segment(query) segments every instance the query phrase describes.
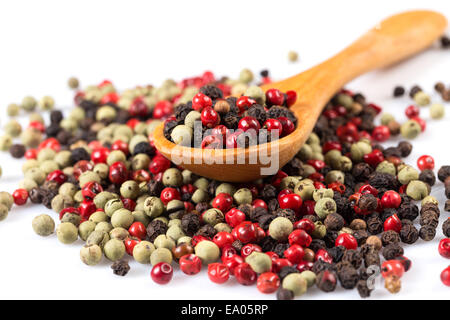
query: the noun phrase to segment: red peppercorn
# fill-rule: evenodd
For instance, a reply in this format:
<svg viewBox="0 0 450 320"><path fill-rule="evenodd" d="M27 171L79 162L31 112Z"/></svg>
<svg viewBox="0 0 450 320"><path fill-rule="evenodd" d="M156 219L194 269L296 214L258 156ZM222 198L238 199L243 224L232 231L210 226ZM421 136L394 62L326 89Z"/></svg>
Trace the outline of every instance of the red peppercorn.
<svg viewBox="0 0 450 320"><path fill-rule="evenodd" d="M171 281L173 274L173 269L171 265L165 262L160 262L153 267L151 271L151 277L153 281L161 285L169 283Z"/></svg>
<svg viewBox="0 0 450 320"><path fill-rule="evenodd" d="M307 200L305 201L304 201L300 210L300 216L310 215L314 215L315 214L314 209L315 205L315 201L311 200Z"/></svg>
<svg viewBox="0 0 450 320"><path fill-rule="evenodd" d="M280 191L277 198L279 203L280 203L282 198L287 195L289 194L293 194L293 191L290 189L284 189Z"/></svg>
<svg viewBox="0 0 450 320"><path fill-rule="evenodd" d="M450 238L443 238L439 243L438 250L440 255L445 258L450 259Z"/></svg>
<svg viewBox="0 0 450 320"><path fill-rule="evenodd" d="M260 274L257 280L257 289L262 293L269 294L277 291L280 285L280 280L278 275L272 272L266 272L261 274Z"/></svg>
<svg viewBox="0 0 450 320"><path fill-rule="evenodd" d="M60 211L59 216L60 221L67 212L72 213L79 215L80 215L79 209L74 207L67 207L69 208L65 208Z"/></svg>
<svg viewBox="0 0 450 320"><path fill-rule="evenodd" d="M88 220L91 214L95 212L97 209L93 201L88 201L84 200L80 205L78 208L80 213L80 216L85 219Z"/></svg>
<svg viewBox="0 0 450 320"><path fill-rule="evenodd" d="M250 116L246 116L241 119L238 124L239 129L240 129L244 132L248 131L249 130L253 130L255 134L256 133L259 131L260 127L260 125L256 118Z"/></svg>
<svg viewBox="0 0 450 320"><path fill-rule="evenodd" d="M222 211L222 212L226 212L230 210L233 203L233 198L227 193L220 193L213 199L212 204L212 206Z"/></svg>
<svg viewBox="0 0 450 320"><path fill-rule="evenodd" d="M114 184L120 185L121 184L127 180L128 180L128 171L124 163L118 161L118 162L113 163L109 168L109 180Z"/></svg>
<svg viewBox="0 0 450 320"><path fill-rule="evenodd" d="M381 198L381 204L383 208L398 208L400 205L402 200L400 194L393 190L389 190L385 192Z"/></svg>
<svg viewBox="0 0 450 320"><path fill-rule="evenodd" d="M129 237L124 240L125 249L128 255L132 256L133 254L134 247L141 241L137 238L131 237Z"/></svg>
<svg viewBox="0 0 450 320"><path fill-rule="evenodd" d="M150 174L146 171L142 169L134 171L133 171L132 175L132 179L137 182L139 183L142 182L147 182L151 180L151 178Z"/></svg>
<svg viewBox="0 0 450 320"><path fill-rule="evenodd" d="M154 119L160 119L165 118L173 114L173 106L171 102L166 100L162 100L158 102L157 102L155 106L153 111L153 115L152 115Z"/></svg>
<svg viewBox="0 0 450 320"><path fill-rule="evenodd" d="M335 246L344 246L346 249L351 250L356 250L358 246L358 245L357 241L353 235L346 233L342 233L336 238L335 242Z"/></svg>
<svg viewBox="0 0 450 320"><path fill-rule="evenodd" d="M307 271L311 271L313 267L314 263L310 261L306 261L304 260L299 263L298 263L296 267L299 272Z"/></svg>
<svg viewBox="0 0 450 320"><path fill-rule="evenodd" d="M92 151L91 155L91 159L93 163L97 164L98 163L106 163L107 158L110 152L108 148L103 148L105 147L97 149L96 149Z"/></svg>
<svg viewBox="0 0 450 320"><path fill-rule="evenodd" d="M234 275L234 271L237 266L245 262L243 258L239 255L237 254L233 254L229 257L225 259L223 257L222 259L223 263L227 266L229 270L231 275Z"/></svg>
<svg viewBox="0 0 450 320"><path fill-rule="evenodd" d="M100 101L100 105L105 105L109 103L111 103L116 104L120 98L118 94L115 92L111 92L106 94L105 94Z"/></svg>
<svg viewBox="0 0 450 320"><path fill-rule="evenodd" d="M251 253L256 252L262 252L262 248L259 246L255 244L251 243L244 245L241 250L241 255L244 259L250 255Z"/></svg>
<svg viewBox="0 0 450 320"><path fill-rule="evenodd" d="M327 141L329 142L325 142L322 148L323 154L325 154L329 151L333 150L337 150L342 151L342 146L340 142L334 141Z"/></svg>
<svg viewBox="0 0 450 320"><path fill-rule="evenodd" d="M201 120L203 125L208 128L213 128L218 125L220 121L220 117L218 113L211 107L207 107L202 110L201 115Z"/></svg>
<svg viewBox="0 0 450 320"><path fill-rule="evenodd" d="M300 196L296 194L286 194L286 195L282 197L280 203L279 201L280 208L285 209L291 209L295 211L295 212L299 212L302 204L302 200Z"/></svg>
<svg viewBox="0 0 450 320"><path fill-rule="evenodd" d="M420 126L421 127L421 131L424 132L426 128L426 121L423 119L417 116L416 117L412 117L411 120L413 120L417 122Z"/></svg>
<svg viewBox="0 0 450 320"><path fill-rule="evenodd" d="M297 229L292 231L288 238L290 246L291 245L299 245L303 247L307 247L311 244L312 240L311 236L304 230L302 229Z"/></svg>
<svg viewBox="0 0 450 320"><path fill-rule="evenodd" d="M241 114L245 112L248 108L254 104L256 104L256 101L253 99L247 96L242 96L237 100L236 105L239 110L239 114Z"/></svg>
<svg viewBox="0 0 450 320"><path fill-rule="evenodd" d="M128 155L129 153L129 148L127 143L121 140L117 140L112 144L111 149L112 150L118 150L122 151L125 155Z"/></svg>
<svg viewBox="0 0 450 320"><path fill-rule="evenodd" d="M310 234L315 230L315 226L313 222L311 220L304 218L294 223L294 228L297 229L301 229L305 231L309 234Z"/></svg>
<svg viewBox="0 0 450 320"><path fill-rule="evenodd" d="M224 144L229 131L227 127L223 125L218 125L212 130L211 134L215 136L221 140L223 145Z"/></svg>
<svg viewBox="0 0 450 320"><path fill-rule="evenodd" d="M320 160L308 160L307 163L308 164L312 166L313 166L316 171L321 171L325 166L326 165L324 161Z"/></svg>
<svg viewBox="0 0 450 320"><path fill-rule="evenodd" d="M41 132L42 133L46 132L45 131L45 125L42 123L38 121L30 121L29 125L28 127Z"/></svg>
<svg viewBox="0 0 450 320"><path fill-rule="evenodd" d="M373 167L375 167L384 160L384 156L382 152L379 150L378 149L374 149L373 151L369 153L364 155L363 158L364 161Z"/></svg>
<svg viewBox="0 0 450 320"><path fill-rule="evenodd" d="M433 170L435 166L434 158L428 155L424 155L420 157L419 157L417 161L417 165L420 170L422 171L427 169L429 170Z"/></svg>
<svg viewBox="0 0 450 320"><path fill-rule="evenodd" d="M202 261L199 257L194 254L189 254L182 256L178 262L180 266L181 271L186 274L190 276L199 273L202 268Z"/></svg>
<svg viewBox="0 0 450 320"><path fill-rule="evenodd" d="M175 200L181 200L181 197L179 192L177 189L169 187L165 187L161 192L160 198L164 205L167 205L170 201Z"/></svg>
<svg viewBox="0 0 450 320"><path fill-rule="evenodd" d="M409 105L405 110L405 115L410 119L414 117L418 117L420 113L420 111L418 107L414 105Z"/></svg>
<svg viewBox="0 0 450 320"><path fill-rule="evenodd" d="M136 97L132 102L128 109L130 116L135 117L144 117L148 115L149 109L145 103L144 99L141 97Z"/></svg>
<svg viewBox="0 0 450 320"><path fill-rule="evenodd" d="M442 272L440 276L441 280L443 284L450 287L450 266L446 268L442 271Z"/></svg>
<svg viewBox="0 0 450 320"><path fill-rule="evenodd" d="M315 261L320 260L325 261L323 262L331 263L333 262L333 258L330 255L327 250L323 249L319 249L316 253L315 257Z"/></svg>
<svg viewBox="0 0 450 320"><path fill-rule="evenodd" d="M135 222L129 227L128 231L131 236L144 240L145 239L147 234L145 225L141 222L137 222L139 221Z"/></svg>
<svg viewBox="0 0 450 320"><path fill-rule="evenodd" d="M125 209L126 209L130 211L134 211L134 210L136 206L136 202L133 200L129 198L121 198L123 204Z"/></svg>
<svg viewBox="0 0 450 320"><path fill-rule="evenodd" d="M230 273L228 268L225 264L221 263L212 263L208 265L208 276L211 281L215 283L220 284L224 283L229 279Z"/></svg>
<svg viewBox="0 0 450 320"><path fill-rule="evenodd" d="M289 91L286 91L286 103L287 107L294 105L297 99L297 95L296 91L291 90L287 90Z"/></svg>
<svg viewBox="0 0 450 320"><path fill-rule="evenodd" d="M213 106L212 105L212 101L210 97L200 92L196 94L192 100L192 108L197 111L199 111L205 108Z"/></svg>
<svg viewBox="0 0 450 320"><path fill-rule="evenodd" d="M257 280L257 275L255 272L248 263L240 263L234 270L234 275L239 283L246 286L253 285Z"/></svg>
<svg viewBox="0 0 450 320"><path fill-rule="evenodd" d="M61 185L62 184L67 181L67 176L60 170L55 170L53 171L47 175L46 180L47 181L52 181L56 182Z"/></svg>
<svg viewBox="0 0 450 320"><path fill-rule="evenodd" d="M282 124L279 120L275 119L269 119L264 122L263 128L267 130L269 134L272 134L272 131L276 136L281 137L282 135L282 131L283 129Z"/></svg>
<svg viewBox="0 0 450 320"><path fill-rule="evenodd" d="M74 167L73 174L76 179L78 179L81 174L87 171L92 171L94 166L90 161L85 160L81 160L76 163L75 163Z"/></svg>
<svg viewBox="0 0 450 320"><path fill-rule="evenodd" d="M328 183L328 188L332 189L332 190L340 193L341 195L344 194L344 193L346 189L345 185L341 183L336 181L337 182L333 182L329 184Z"/></svg>
<svg viewBox="0 0 450 320"><path fill-rule="evenodd" d="M221 249L227 245L231 245L234 241L234 239L230 232L220 231L222 232L218 232L213 238L213 242Z"/></svg>
<svg viewBox="0 0 450 320"><path fill-rule="evenodd" d="M397 215L396 213L385 220L384 225L384 231L392 230L398 233L399 233L402 227L402 225L401 221Z"/></svg>
<svg viewBox="0 0 450 320"><path fill-rule="evenodd" d="M365 184L360 187L358 191L361 194L371 194L376 197L378 196L378 190L372 186L368 184Z"/></svg>
<svg viewBox="0 0 450 320"><path fill-rule="evenodd" d="M237 226L241 223L245 221L246 217L245 213L235 208L230 209L225 215L225 219L228 225L229 225L233 228Z"/></svg>
<svg viewBox="0 0 450 320"><path fill-rule="evenodd" d="M284 172L280 170L279 170L275 176L271 178L271 183L274 187L279 188L280 185L283 178L287 177L288 175Z"/></svg>
<svg viewBox="0 0 450 320"><path fill-rule="evenodd" d="M28 191L25 189L16 189L12 194L13 199L15 204L21 206L19 205L23 205L27 202L28 196Z"/></svg>
<svg viewBox="0 0 450 320"><path fill-rule="evenodd" d="M199 242L207 240L210 241L211 239L207 237L200 235L196 235L192 237L191 244L194 248Z"/></svg>
<svg viewBox="0 0 450 320"><path fill-rule="evenodd" d="M379 106L373 103L369 103L368 106L368 107L373 109L374 111L375 109L376 114L378 114L382 111L382 107Z"/></svg>
<svg viewBox="0 0 450 320"><path fill-rule="evenodd" d="M381 273L384 279L385 278L392 276L396 276L400 279L404 273L404 269L403 265L400 261L396 260L388 260L384 262L383 263L381 267Z"/></svg>
<svg viewBox="0 0 450 320"><path fill-rule="evenodd" d="M59 152L61 148L59 141L55 138L47 138L39 144L38 149L39 150L46 148L49 148L57 152Z"/></svg>
<svg viewBox="0 0 450 320"><path fill-rule="evenodd" d="M284 267L289 266L293 266L293 265L288 259L284 258L279 258L272 261L272 272L279 273Z"/></svg>
<svg viewBox="0 0 450 320"><path fill-rule="evenodd" d="M252 203L252 205L253 209L258 208L263 208L267 210L268 210L268 207L265 201L261 199L255 199Z"/></svg>
<svg viewBox="0 0 450 320"><path fill-rule="evenodd" d="M298 244L294 244L284 251L284 256L293 264L297 264L302 260L304 256L304 252L303 248L299 245Z"/></svg>
<svg viewBox="0 0 450 320"><path fill-rule="evenodd" d="M387 141L390 137L390 131L388 127L384 125L379 125L374 128L371 135L372 139L376 141L381 142Z"/></svg>
<svg viewBox="0 0 450 320"><path fill-rule="evenodd" d="M89 181L91 182L87 182L82 188L82 195L85 200L93 200L95 196L99 193L103 191L101 184L95 181Z"/></svg>
<svg viewBox="0 0 450 320"><path fill-rule="evenodd" d="M257 237L257 230L256 226L252 223L248 221L244 221L234 228L232 233L235 238L243 243L249 243L255 241Z"/></svg>
<svg viewBox="0 0 450 320"><path fill-rule="evenodd" d="M281 106L283 105L284 101L284 97L283 92L282 94L280 90L274 88L267 90L265 94L266 96L266 103L270 106L274 105Z"/></svg>
<svg viewBox="0 0 450 320"><path fill-rule="evenodd" d="M24 155L27 160L34 159L38 158L37 157L37 153L38 153L36 149L28 149L25 153L25 155Z"/></svg>
<svg viewBox="0 0 450 320"><path fill-rule="evenodd" d="M295 130L295 126L294 124L289 118L285 117L278 117L277 120L281 122L282 127L282 131L281 136L283 137L288 135L294 131Z"/></svg>
<svg viewBox="0 0 450 320"><path fill-rule="evenodd" d="M152 160L149 166L149 169L151 173L155 175L159 173L163 172L170 168L171 164L170 160L167 159L162 156L155 156Z"/></svg>

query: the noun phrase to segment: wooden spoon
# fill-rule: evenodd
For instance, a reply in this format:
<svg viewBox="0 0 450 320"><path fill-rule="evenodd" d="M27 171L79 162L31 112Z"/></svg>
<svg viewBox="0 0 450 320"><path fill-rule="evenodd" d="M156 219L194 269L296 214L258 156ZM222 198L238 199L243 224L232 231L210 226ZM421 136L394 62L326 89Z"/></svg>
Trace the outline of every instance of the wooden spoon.
<svg viewBox="0 0 450 320"><path fill-rule="evenodd" d="M185 168L199 175L220 181L241 182L256 180L265 174L260 169L270 167L260 159L255 163L249 163L250 158L266 147L269 155L274 159L278 159L279 165L276 169L280 168L292 159L299 150L310 134L323 108L330 98L348 82L356 77L374 69L387 66L406 58L423 50L428 47L443 34L447 24L446 18L437 12L429 11L409 11L389 17L345 49L330 59L306 71L282 81L262 86L264 90L271 88L277 88L284 92L288 90L295 90L298 96L297 103L290 107L298 119L297 127L295 131L289 135L276 141L247 148L211 150L178 146L165 138L163 134L163 124L157 127L153 134L155 146L164 156ZM238 158L245 158L245 162L235 163ZM231 164L225 159L234 159Z"/></svg>

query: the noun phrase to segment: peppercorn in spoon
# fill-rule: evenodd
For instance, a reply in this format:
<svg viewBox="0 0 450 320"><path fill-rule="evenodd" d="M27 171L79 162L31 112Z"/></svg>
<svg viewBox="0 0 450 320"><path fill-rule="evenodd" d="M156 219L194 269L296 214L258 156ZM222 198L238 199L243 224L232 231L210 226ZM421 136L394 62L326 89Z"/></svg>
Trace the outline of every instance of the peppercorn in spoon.
<svg viewBox="0 0 450 320"><path fill-rule="evenodd" d="M372 29L348 47L330 59L302 73L281 81L261 86L264 91L270 88L276 88L282 91L296 90L298 98L295 104L290 108L297 118L297 126L294 132L280 139L269 143L252 146L247 148L223 149L203 149L186 147L177 145L166 139L163 133L164 123L157 127L153 134L155 146L164 156L185 168L197 174L220 181L241 182L254 180L269 174L273 174L291 160L299 150L310 134L326 102L348 82L356 77L374 69L387 66L406 58L427 48L443 33L447 25L446 17L436 12L430 11L409 11L388 18ZM275 172L266 171L270 167L274 168Z"/></svg>

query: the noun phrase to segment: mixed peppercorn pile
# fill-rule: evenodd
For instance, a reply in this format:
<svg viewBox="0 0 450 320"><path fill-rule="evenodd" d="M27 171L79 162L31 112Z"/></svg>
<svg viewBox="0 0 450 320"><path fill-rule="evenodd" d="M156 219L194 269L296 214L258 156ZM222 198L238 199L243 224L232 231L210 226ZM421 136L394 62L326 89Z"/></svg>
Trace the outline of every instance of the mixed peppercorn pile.
<svg viewBox="0 0 450 320"><path fill-rule="evenodd" d="M176 128L189 126L189 120L200 119L203 127L221 132L231 128L244 130L248 127L277 127L286 135L294 130L296 120L289 108L296 100L295 92L264 91L252 85L253 74L245 69L237 81L226 78L217 80L211 72L179 82L168 80L160 87L144 86L118 92L109 80L76 92L74 109L66 116L54 107L53 98L45 97L38 102L27 96L20 105L11 104L7 111L12 118L21 111L50 110L50 123L46 126L38 113L31 113L29 126L24 131L17 121L11 120L5 127L6 134L0 138L0 149L9 151L13 157L27 159L23 166L24 179L13 193L0 192L0 220L5 219L13 204L20 206L30 201L53 210L58 214L56 236L61 243L69 244L81 239L87 243L80 250L80 259L89 267L98 264L104 257L112 262L113 273L124 276L130 269L126 256L133 257L137 263L151 264L151 277L156 283L165 284L171 281L173 273L172 264L177 263L185 275L194 275L207 267L210 280L218 284L226 282L232 277L241 285L255 285L261 293L277 293L277 299L290 299L303 294L313 285L325 292L334 291L339 282L344 289L357 289L361 297L368 297L373 289L369 280L378 268L385 280L385 287L394 294L400 290L400 277L411 268L411 261L405 257L401 243L412 244L419 240L430 241L435 237L441 213L436 199L429 193L436 180L433 157L426 155L418 159L418 170L402 161L412 150L412 144L404 140L395 147L385 148L379 144L398 134L410 140L426 129L418 107L412 106L406 109L408 121L400 125L391 114L381 114L381 126L374 123L382 108L367 102L362 94L341 90L326 106L307 142L293 159L273 176L242 184L212 181L174 165L154 148L152 138L153 129L164 120L166 137L177 143ZM55 221L50 215L42 214L33 219L32 228L39 236L51 236L55 231ZM439 251L443 257L450 258L450 220L446 219L442 226L446 238L440 242ZM445 195L450 199L450 165L438 170L438 179L445 184ZM430 104L429 96L416 86L410 92L417 105ZM435 103L429 110L433 119L443 118L444 106ZM450 287L450 268L441 273L442 282ZM202 147L218 147L214 142L218 135L213 134L210 142L203 140ZM393 92L397 98L405 93L405 88L397 87ZM261 73L263 83L270 83L268 71ZM78 81L73 77L68 84L78 89ZM13 139L19 135L22 143L13 145ZM450 211L450 202L446 201L445 210ZM446 92L440 84L436 89Z"/></svg>

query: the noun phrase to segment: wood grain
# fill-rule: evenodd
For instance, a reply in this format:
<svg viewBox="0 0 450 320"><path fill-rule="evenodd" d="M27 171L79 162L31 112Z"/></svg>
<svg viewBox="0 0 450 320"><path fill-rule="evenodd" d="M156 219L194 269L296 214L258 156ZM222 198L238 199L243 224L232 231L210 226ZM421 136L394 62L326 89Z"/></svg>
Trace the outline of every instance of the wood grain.
<svg viewBox="0 0 450 320"><path fill-rule="evenodd" d="M415 54L427 48L442 35L447 25L447 21L444 16L436 12L423 10L405 12L387 18L348 47L330 59L306 71L282 81L263 86L264 91L270 88L277 88L283 91L296 90L298 97L297 103L290 108L298 119L297 128L293 133L279 140L268 144L242 149L202 150L178 146L166 139L163 134L163 125L158 126L153 135L156 148L165 156L172 160L184 153L189 163L180 164L185 168L190 170L196 174L221 181L240 182L251 181L261 177L261 169L268 166L259 161L253 164L248 163L251 156L258 152L261 148L266 147L270 156L278 158L280 168L294 157L311 132L324 106L334 94L348 82L358 76L375 69L391 65ZM239 159L247 160L242 164L225 164L226 159Z"/></svg>

